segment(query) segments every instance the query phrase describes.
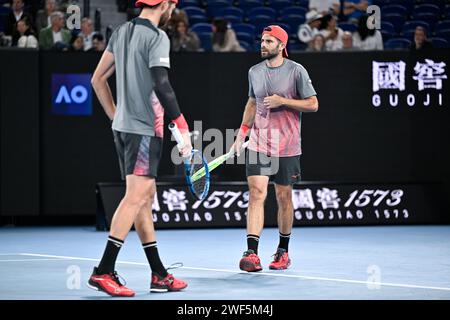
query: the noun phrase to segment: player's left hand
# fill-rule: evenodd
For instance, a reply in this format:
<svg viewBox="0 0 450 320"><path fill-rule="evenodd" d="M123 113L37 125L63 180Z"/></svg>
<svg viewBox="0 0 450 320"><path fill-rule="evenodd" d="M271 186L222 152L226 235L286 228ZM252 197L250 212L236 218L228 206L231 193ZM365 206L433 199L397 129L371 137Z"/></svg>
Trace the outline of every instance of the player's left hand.
<svg viewBox="0 0 450 320"><path fill-rule="evenodd" d="M269 109L277 108L283 105L283 98L275 94L275 95L270 96L265 98L263 102L265 107Z"/></svg>

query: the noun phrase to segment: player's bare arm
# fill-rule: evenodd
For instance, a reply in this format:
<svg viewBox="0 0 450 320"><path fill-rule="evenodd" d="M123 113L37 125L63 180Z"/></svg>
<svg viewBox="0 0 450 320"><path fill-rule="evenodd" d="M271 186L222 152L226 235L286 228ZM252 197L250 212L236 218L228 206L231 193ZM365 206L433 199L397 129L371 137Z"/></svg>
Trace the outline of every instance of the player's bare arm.
<svg viewBox="0 0 450 320"><path fill-rule="evenodd" d="M253 125L256 113L256 99L250 96L244 110L243 118L239 132L233 145L230 150L235 150L239 157L242 147L244 141L248 131Z"/></svg>
<svg viewBox="0 0 450 320"><path fill-rule="evenodd" d="M113 119L116 108L110 88L108 83L108 79L115 71L114 55L109 51L105 50L92 78L91 82L99 101L108 117L111 121Z"/></svg>

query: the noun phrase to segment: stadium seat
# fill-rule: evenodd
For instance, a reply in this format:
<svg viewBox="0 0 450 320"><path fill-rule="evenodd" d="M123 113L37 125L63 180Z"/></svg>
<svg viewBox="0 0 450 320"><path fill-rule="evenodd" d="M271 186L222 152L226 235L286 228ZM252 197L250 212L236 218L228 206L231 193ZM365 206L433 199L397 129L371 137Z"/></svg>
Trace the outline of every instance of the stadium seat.
<svg viewBox="0 0 450 320"><path fill-rule="evenodd" d="M212 25L208 23L198 23L193 25L192 24L191 30L197 33L197 34L206 33L212 33Z"/></svg>
<svg viewBox="0 0 450 320"><path fill-rule="evenodd" d="M223 18L233 25L234 24L242 23L243 21L240 17L232 15L228 15L222 16L220 15L218 16Z"/></svg>
<svg viewBox="0 0 450 320"><path fill-rule="evenodd" d="M446 40L443 38L434 37L430 39L432 43L434 48L448 48L450 47L450 43Z"/></svg>
<svg viewBox="0 0 450 320"><path fill-rule="evenodd" d="M432 4L421 4L414 7L412 14L413 18L414 16L420 13L429 13L433 14L437 16L440 16L440 10L439 6Z"/></svg>
<svg viewBox="0 0 450 320"><path fill-rule="evenodd" d="M277 14L276 10L271 8L265 7L258 7L252 9L247 12L247 16L249 20L253 20L255 17L262 16L266 16L270 18L270 20L276 20Z"/></svg>
<svg viewBox="0 0 450 320"><path fill-rule="evenodd" d="M202 15L191 15L193 16L188 16L189 23L190 25L194 25L200 23L206 23L208 20L206 16Z"/></svg>
<svg viewBox="0 0 450 320"><path fill-rule="evenodd" d="M268 6L278 11L279 11L284 8L289 7L294 5L294 1L292 0L271 0L268 2Z"/></svg>
<svg viewBox="0 0 450 320"><path fill-rule="evenodd" d="M449 43L450 41L450 29L444 29L437 31L435 34L436 37L442 38L448 41Z"/></svg>
<svg viewBox="0 0 450 320"><path fill-rule="evenodd" d="M201 47L207 52L213 51L212 50L212 33L197 33L198 36L201 43Z"/></svg>
<svg viewBox="0 0 450 320"><path fill-rule="evenodd" d="M394 27L396 33L399 33L401 30L405 22L406 18L407 17L397 14L386 14L383 18L382 17L383 21L391 23Z"/></svg>
<svg viewBox="0 0 450 320"><path fill-rule="evenodd" d="M224 17L227 16L235 16L235 17L239 18L239 20L243 21L244 16L244 12L242 9L234 7L227 7L225 8L221 8L218 13L218 16Z"/></svg>
<svg viewBox="0 0 450 320"><path fill-rule="evenodd" d="M292 14L293 15L283 15L280 20L284 23L289 25L291 29L291 32L296 33L298 30L300 25L304 23L305 21L305 16Z"/></svg>
<svg viewBox="0 0 450 320"><path fill-rule="evenodd" d="M428 34L430 33L430 28L429 24L423 21L407 21L404 25L402 29L402 33L403 35L408 34L415 31L416 27L419 26L420 26L426 29Z"/></svg>
<svg viewBox="0 0 450 320"><path fill-rule="evenodd" d="M434 30L435 32L446 29L450 29L450 20L445 20L437 22L434 28Z"/></svg>
<svg viewBox="0 0 450 320"><path fill-rule="evenodd" d="M239 41L243 41L249 43L253 43L255 39L254 35L249 33L241 32L236 32L236 36Z"/></svg>
<svg viewBox="0 0 450 320"><path fill-rule="evenodd" d="M230 0L208 0L207 3L207 14L211 19L211 17L215 17L219 15L220 11L226 8L232 7L234 1Z"/></svg>
<svg viewBox="0 0 450 320"><path fill-rule="evenodd" d="M385 49L395 49L393 50L402 49L406 49L410 47L411 43L411 41L403 38L395 38L388 40L384 45Z"/></svg>
<svg viewBox="0 0 450 320"><path fill-rule="evenodd" d="M183 1L179 1L178 7L182 9L185 7L190 7L188 6L197 7L199 6L199 1L197 0L181 0Z"/></svg>
<svg viewBox="0 0 450 320"><path fill-rule="evenodd" d="M357 27L356 25L352 23L348 23L344 22L345 23L340 23L339 22L338 27L345 31L354 32L356 31Z"/></svg>
<svg viewBox="0 0 450 320"><path fill-rule="evenodd" d="M205 16L206 18L206 11L198 7L194 7L190 6L182 9L187 13L188 17L193 16Z"/></svg>
<svg viewBox="0 0 450 320"><path fill-rule="evenodd" d="M247 51L245 52L252 52L253 50L252 46L248 43L249 42L239 40L239 42L242 48L243 48ZM254 43L252 42L254 41L250 42L250 43Z"/></svg>
<svg viewBox="0 0 450 320"><path fill-rule="evenodd" d="M394 13L398 14L407 16L406 15L407 13L407 8L401 5L391 4L393 5L385 5L381 11L381 15Z"/></svg>
<svg viewBox="0 0 450 320"><path fill-rule="evenodd" d="M256 33L256 29L253 25L245 23L241 23L239 24L233 25L233 30L237 33L239 32L251 34L252 34L254 37Z"/></svg>
<svg viewBox="0 0 450 320"><path fill-rule="evenodd" d="M281 10L280 11L280 16L291 15L300 15L305 16L307 12L307 10L306 9L301 7L291 6L292 7L287 7Z"/></svg>
<svg viewBox="0 0 450 320"><path fill-rule="evenodd" d="M245 13L246 12L253 8L260 7L264 6L264 1L262 0L239 0L239 8L243 9Z"/></svg>

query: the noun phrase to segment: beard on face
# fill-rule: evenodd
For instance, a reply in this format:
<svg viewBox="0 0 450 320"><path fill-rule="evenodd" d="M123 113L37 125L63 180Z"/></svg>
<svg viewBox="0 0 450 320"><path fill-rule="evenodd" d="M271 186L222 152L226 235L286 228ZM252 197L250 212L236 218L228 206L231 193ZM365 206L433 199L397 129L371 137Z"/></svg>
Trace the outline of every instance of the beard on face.
<svg viewBox="0 0 450 320"><path fill-rule="evenodd" d="M278 56L279 52L278 53L278 48L273 50L272 51L265 49L263 53L263 50L261 50L261 58L265 60L270 60Z"/></svg>

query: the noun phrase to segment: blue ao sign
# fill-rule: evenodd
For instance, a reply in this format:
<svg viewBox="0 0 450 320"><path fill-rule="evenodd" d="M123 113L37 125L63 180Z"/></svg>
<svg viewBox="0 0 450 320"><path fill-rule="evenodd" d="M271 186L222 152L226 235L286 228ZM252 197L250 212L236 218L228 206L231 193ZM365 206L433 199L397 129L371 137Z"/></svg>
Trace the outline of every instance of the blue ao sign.
<svg viewBox="0 0 450 320"><path fill-rule="evenodd" d="M52 113L57 115L78 116L88 116L92 115L92 90L90 81L92 76L91 74L52 74Z"/></svg>

